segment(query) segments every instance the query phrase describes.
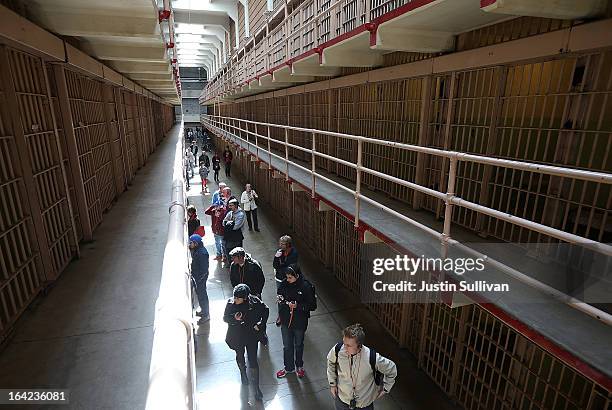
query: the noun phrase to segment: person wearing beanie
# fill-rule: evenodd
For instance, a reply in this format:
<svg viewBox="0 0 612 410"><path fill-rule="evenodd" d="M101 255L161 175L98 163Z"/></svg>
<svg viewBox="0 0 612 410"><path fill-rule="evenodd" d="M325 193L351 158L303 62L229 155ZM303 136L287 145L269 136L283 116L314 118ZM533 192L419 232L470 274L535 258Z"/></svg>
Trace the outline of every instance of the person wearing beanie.
<svg viewBox="0 0 612 410"><path fill-rule="evenodd" d="M225 341L230 348L236 352L236 360L240 373L242 385L250 383L256 400L260 401L264 398L259 385L259 368L257 356L258 344L264 334L262 330L267 321L269 314L269 309L259 298L251 294L250 288L245 284L239 284L233 288L233 297L228 299L225 309L223 319L228 325ZM245 350L247 354L249 374L247 372L245 358Z"/></svg>
<svg viewBox="0 0 612 410"><path fill-rule="evenodd" d="M192 261L191 266L191 274L195 283L196 292L201 311L199 323L201 324L210 320L209 309L209 300L207 292L207 281L209 273L209 255L203 244L202 237L196 234L194 234L189 237L189 248L191 252Z"/></svg>
<svg viewBox="0 0 612 410"><path fill-rule="evenodd" d="M305 333L308 326L311 311L315 310L317 306L314 288L308 281L304 279L301 271L298 265L292 264L286 268L286 277L277 289L277 296L280 324L283 343L284 368L276 373L277 378L284 378L289 373L296 372L299 378L303 378L305 374L303 359Z"/></svg>
<svg viewBox="0 0 612 410"><path fill-rule="evenodd" d="M190 205L187 207L188 225L188 236L190 236L194 234L199 227L200 227L201 223L198 217L196 208L194 205Z"/></svg>
<svg viewBox="0 0 612 410"><path fill-rule="evenodd" d="M245 222L245 213L239 208L237 198L231 197L227 202L228 211L225 216L223 222L226 257L228 261L230 261L229 252L236 247L243 247L243 241L244 237L242 233L242 228Z"/></svg>

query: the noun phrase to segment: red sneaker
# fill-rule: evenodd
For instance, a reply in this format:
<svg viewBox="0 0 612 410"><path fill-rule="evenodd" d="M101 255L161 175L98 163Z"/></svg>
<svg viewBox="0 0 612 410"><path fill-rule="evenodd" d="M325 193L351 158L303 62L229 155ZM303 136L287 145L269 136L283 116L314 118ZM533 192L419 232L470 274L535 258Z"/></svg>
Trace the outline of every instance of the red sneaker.
<svg viewBox="0 0 612 410"><path fill-rule="evenodd" d="M303 378L305 375L305 369L303 367L299 367L301 368L298 368L296 372L298 377L301 378Z"/></svg>
<svg viewBox="0 0 612 410"><path fill-rule="evenodd" d="M288 371L284 369L280 369L282 370L277 371L276 376L278 378L284 378L288 373L292 373L296 372L294 370Z"/></svg>

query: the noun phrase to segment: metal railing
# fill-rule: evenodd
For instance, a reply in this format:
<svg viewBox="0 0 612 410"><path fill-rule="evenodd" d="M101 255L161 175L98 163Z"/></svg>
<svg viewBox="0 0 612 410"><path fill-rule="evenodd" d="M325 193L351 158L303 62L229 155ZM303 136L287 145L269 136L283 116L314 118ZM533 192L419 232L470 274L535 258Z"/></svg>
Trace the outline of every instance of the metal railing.
<svg viewBox="0 0 612 410"><path fill-rule="evenodd" d="M154 334L146 406L146 410L167 409L197 409L195 377L196 379L194 339L193 335L191 287L188 264L188 248L186 243L186 217L185 202L186 198L183 163L183 130L181 126L176 145L169 212L168 238L165 248L159 294L155 307Z"/></svg>
<svg viewBox="0 0 612 410"><path fill-rule="evenodd" d="M273 157L283 162L285 177L289 180L289 169L290 165L311 175L311 196L315 199L317 180L324 181L343 191L351 194L355 199L355 209L354 222L357 228L360 224L360 206L362 202L368 203L440 240L444 257L448 254L448 247L452 246L475 257L484 258L493 266L506 274L563 302L607 324L612 325L611 315L520 272L473 249L466 246L451 237L451 224L453 207L457 206L473 210L492 217L536 231L570 244L577 244L599 254L612 256L612 246L595 241L465 200L457 196L455 192L458 163L465 162L484 164L554 176L565 177L605 184L612 185L612 174L489 157L388 141L341 133L292 126L273 124L220 116L202 115L202 122L210 128L235 143L239 141L246 143L247 148L254 147L257 156L267 160L271 168ZM448 160L447 191L442 192L377 171L363 166L363 143L372 144L445 158ZM361 180L364 172L444 201L445 208L443 231L439 232L362 194ZM353 163L317 151L317 136L329 136L357 142L357 161ZM354 189L350 188L331 179L316 171L316 158L323 158L354 169L356 173L356 181ZM305 133L311 136L311 148L307 148L287 142L289 130ZM309 168L289 159L289 148L311 155ZM285 133L284 141L271 138L271 129L279 129ZM280 145L285 155L278 155L272 151L272 144ZM260 143L266 141L268 149L262 148ZM248 129L249 125L254 126L255 132ZM246 139L235 134L245 135Z"/></svg>
<svg viewBox="0 0 612 410"><path fill-rule="evenodd" d="M223 68L229 67L227 73L212 78L202 94L202 99L206 101L223 94L235 86L241 84L278 66L288 59L296 57L322 44L346 33L411 1L412 0L393 0L389 1L373 0L306 0L290 13L279 26L269 32L266 38L244 53L243 57L234 65L226 64Z"/></svg>

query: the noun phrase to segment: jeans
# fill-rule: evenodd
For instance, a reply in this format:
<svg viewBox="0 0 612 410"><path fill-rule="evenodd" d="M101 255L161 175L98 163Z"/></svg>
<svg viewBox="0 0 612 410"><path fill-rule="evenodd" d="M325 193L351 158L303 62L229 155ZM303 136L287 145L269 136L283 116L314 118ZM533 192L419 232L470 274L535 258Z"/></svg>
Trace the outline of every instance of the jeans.
<svg viewBox="0 0 612 410"><path fill-rule="evenodd" d="M347 404L343 402L337 397L336 397L334 401L335 401L335 409L338 410L349 410L350 406ZM368 406L364 407L359 407L355 409L366 410L373 410L374 408L373 403Z"/></svg>
<svg viewBox="0 0 612 410"><path fill-rule="evenodd" d="M225 163L225 171L226 177L231 177L231 162L229 163Z"/></svg>
<svg viewBox="0 0 612 410"><path fill-rule="evenodd" d="M236 354L236 360L239 366L241 365L245 365L245 359L244 355L246 350L248 361L248 368L258 368L258 359L257 355L258 349L258 340L253 340L248 343L237 350L235 350Z"/></svg>
<svg viewBox="0 0 612 410"><path fill-rule="evenodd" d="M253 230L253 224L256 231L258 228L257 208L254 209L250 211L245 211L249 230Z"/></svg>
<svg viewBox="0 0 612 410"><path fill-rule="evenodd" d="M224 251L224 245L223 236L221 235L214 234L215 243L216 251L217 256L223 256L225 252Z"/></svg>
<svg viewBox="0 0 612 410"><path fill-rule="evenodd" d="M304 341L305 331L287 327L284 324L281 329L283 343L284 361L284 366L286 371L293 371L297 367L303 367L303 359Z"/></svg>
<svg viewBox="0 0 612 410"><path fill-rule="evenodd" d="M216 169L214 171L214 178L215 182L219 183L219 171L220 170Z"/></svg>
<svg viewBox="0 0 612 410"><path fill-rule="evenodd" d="M195 277L196 287L196 292L201 310L201 317L209 317L209 299L207 293L207 283L208 275L205 275L201 277Z"/></svg>

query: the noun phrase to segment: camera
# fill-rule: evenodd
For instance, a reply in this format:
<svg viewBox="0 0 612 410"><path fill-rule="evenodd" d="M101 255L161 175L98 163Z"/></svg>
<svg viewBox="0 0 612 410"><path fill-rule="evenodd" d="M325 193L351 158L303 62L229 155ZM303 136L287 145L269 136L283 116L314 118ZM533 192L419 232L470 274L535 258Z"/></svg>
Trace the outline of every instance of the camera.
<svg viewBox="0 0 612 410"><path fill-rule="evenodd" d="M356 398L352 398L349 404L349 408L351 409L355 409L356 407Z"/></svg>

